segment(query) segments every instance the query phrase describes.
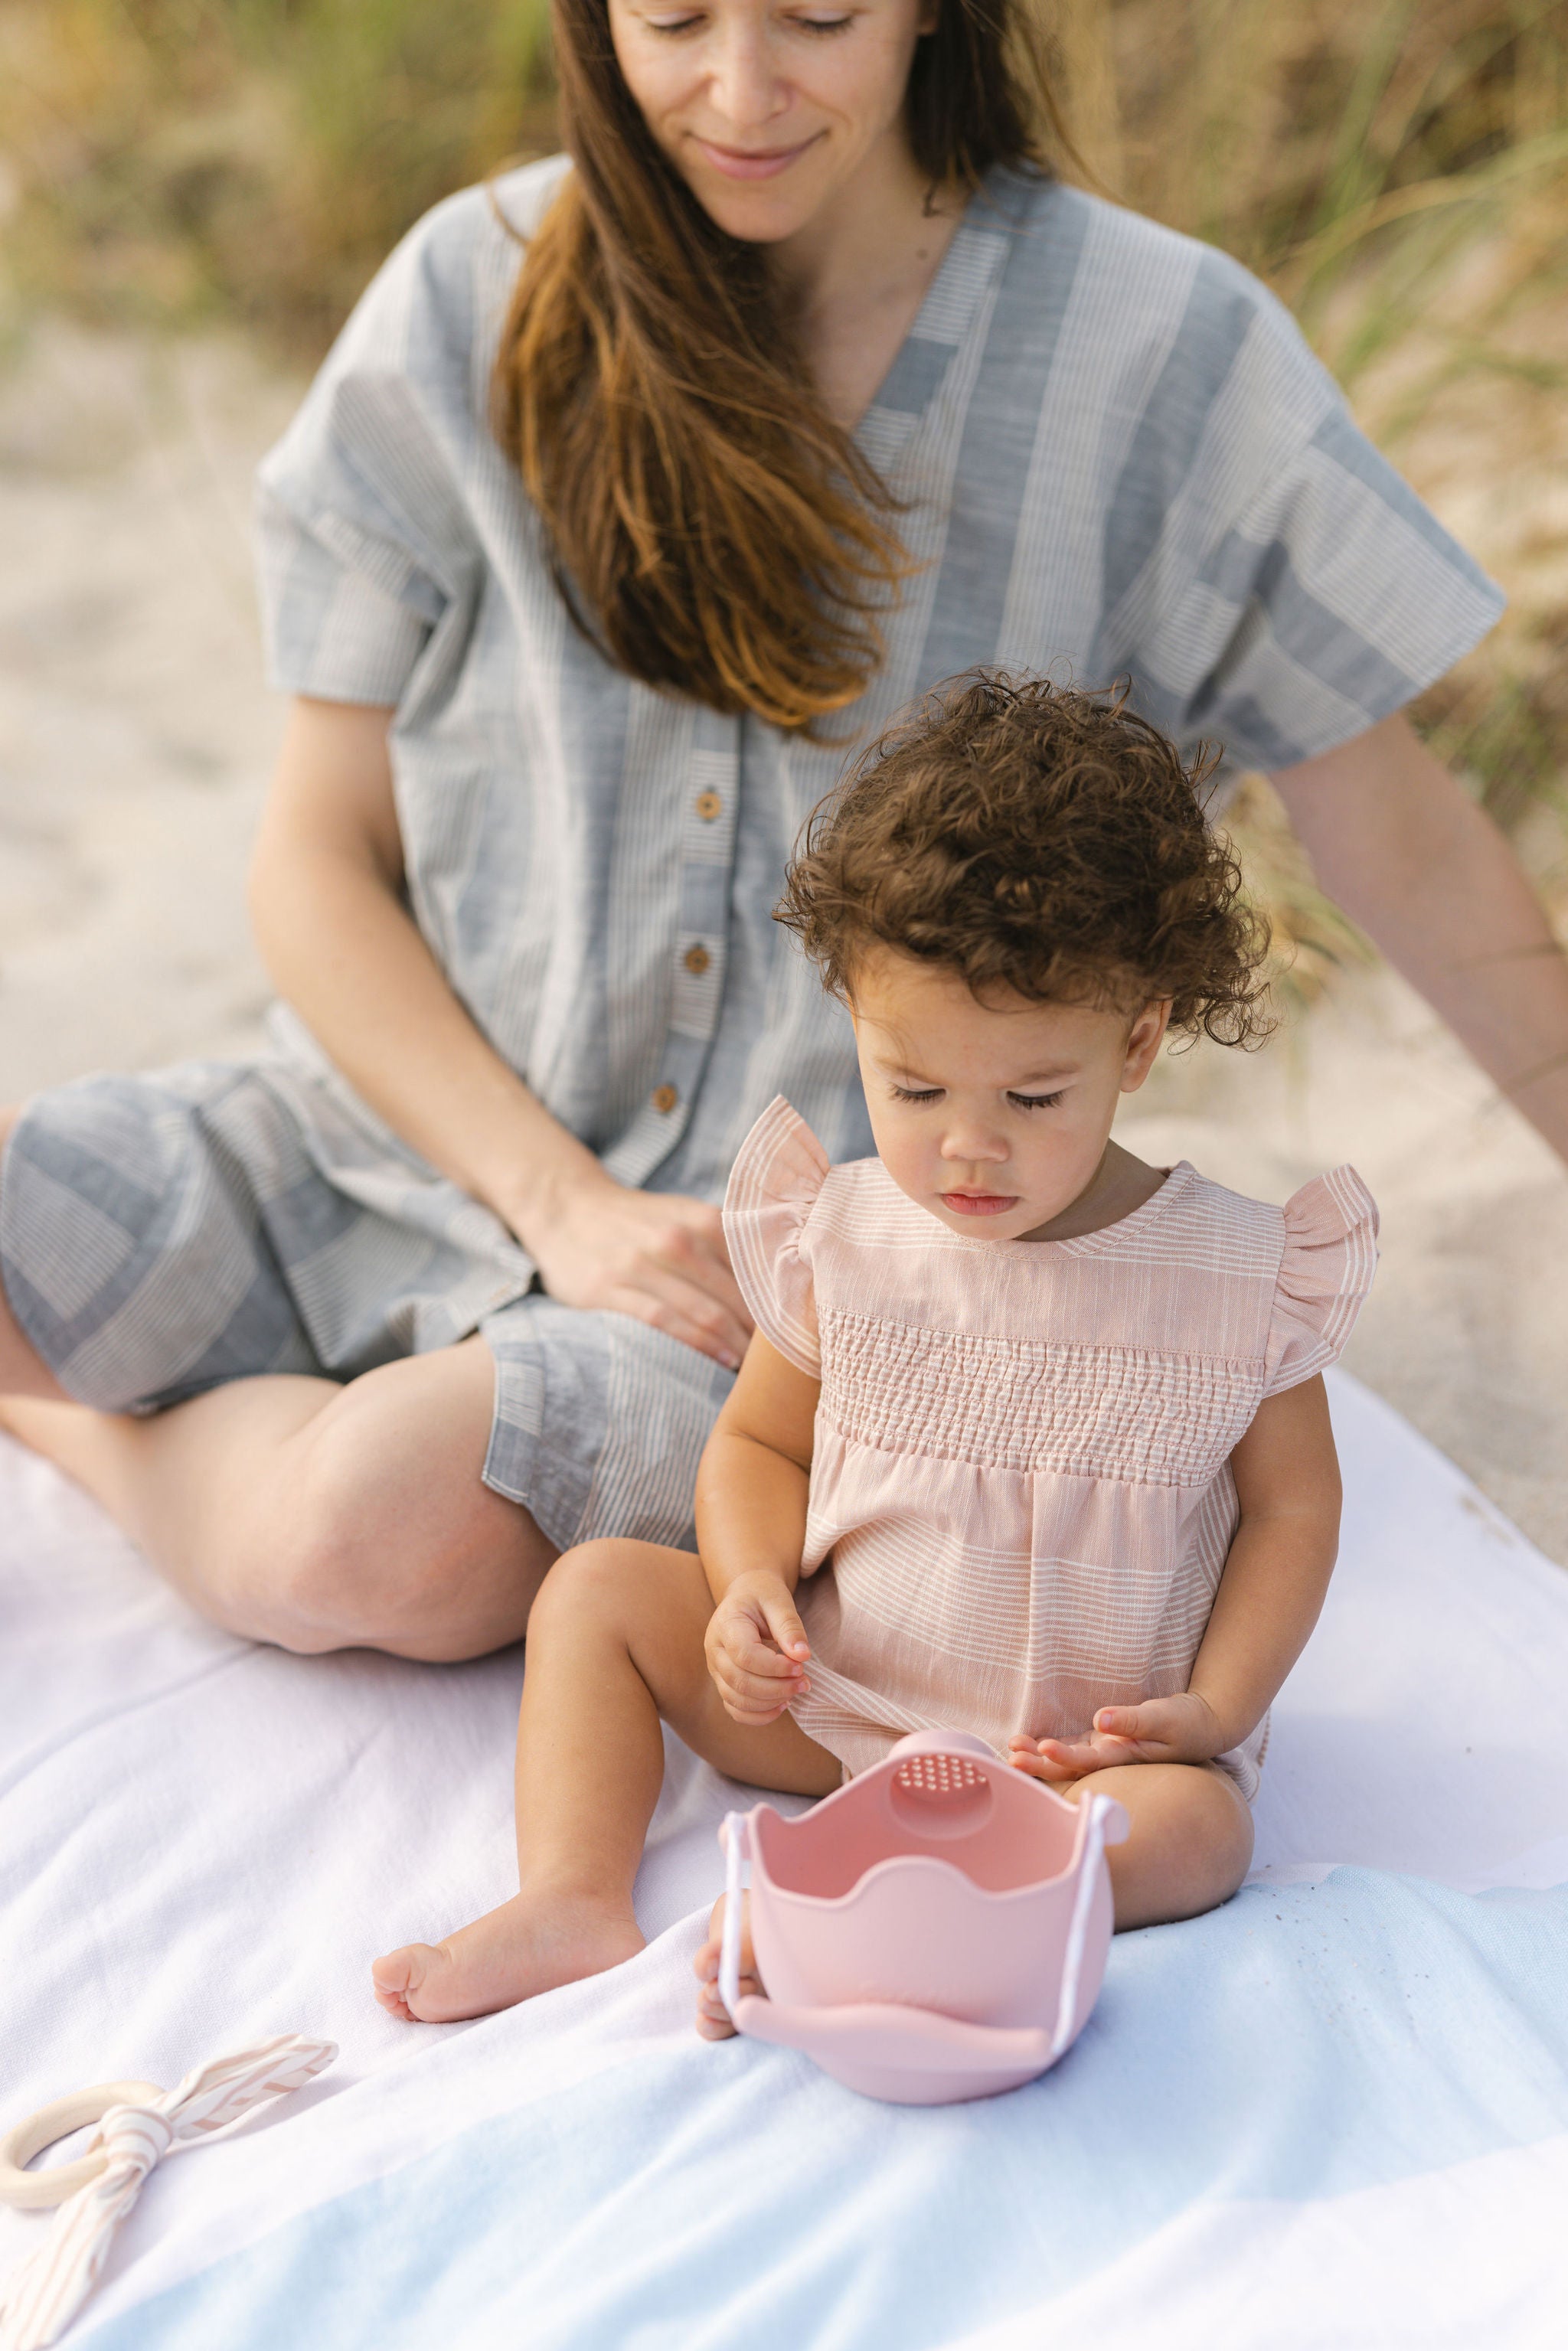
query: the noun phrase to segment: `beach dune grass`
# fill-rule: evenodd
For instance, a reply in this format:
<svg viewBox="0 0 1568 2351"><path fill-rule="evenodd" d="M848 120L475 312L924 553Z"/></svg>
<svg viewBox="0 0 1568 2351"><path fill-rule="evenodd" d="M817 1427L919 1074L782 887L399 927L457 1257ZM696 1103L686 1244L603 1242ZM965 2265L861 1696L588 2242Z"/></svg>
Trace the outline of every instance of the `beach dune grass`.
<svg viewBox="0 0 1568 2351"><path fill-rule="evenodd" d="M1228 248L1275 286L1348 390L1363 423L1511 590L1505 625L1420 707L1422 724L1517 838L1551 895L1568 889L1563 792L1568 709L1568 4L1549 0L1040 0L1077 153L1063 167L1124 202ZM512 158L554 146L546 0L0 0L0 202L5 208L5 307L13 333L38 308L65 306L107 322L174 326L238 320L304 361L319 355L382 255L434 200ZM1306 986L1354 943L1314 897L1261 790L1240 802L1242 841Z"/></svg>

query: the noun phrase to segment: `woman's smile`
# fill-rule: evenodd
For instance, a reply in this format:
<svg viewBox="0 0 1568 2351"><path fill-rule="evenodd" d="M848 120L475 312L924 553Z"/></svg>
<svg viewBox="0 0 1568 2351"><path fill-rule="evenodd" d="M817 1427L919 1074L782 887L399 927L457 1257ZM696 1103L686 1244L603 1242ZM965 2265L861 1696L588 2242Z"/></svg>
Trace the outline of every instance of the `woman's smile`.
<svg viewBox="0 0 1568 2351"><path fill-rule="evenodd" d="M692 132L693 143L711 166L731 179L752 181L769 179L787 170L824 136L820 131L806 140L787 147L767 150L740 150L718 144Z"/></svg>
<svg viewBox="0 0 1568 2351"><path fill-rule="evenodd" d="M733 237L783 248L810 226L852 257L843 266L862 278L867 267L853 258L868 242L874 284L889 275L885 247L930 246L929 175L922 176L909 150L904 101L915 47L936 23L925 19L929 0L858 0L842 14L821 16L821 0L698 0L672 16L667 0L608 0L612 37L622 73L656 141L719 227ZM821 254L811 242L804 251L820 277Z"/></svg>

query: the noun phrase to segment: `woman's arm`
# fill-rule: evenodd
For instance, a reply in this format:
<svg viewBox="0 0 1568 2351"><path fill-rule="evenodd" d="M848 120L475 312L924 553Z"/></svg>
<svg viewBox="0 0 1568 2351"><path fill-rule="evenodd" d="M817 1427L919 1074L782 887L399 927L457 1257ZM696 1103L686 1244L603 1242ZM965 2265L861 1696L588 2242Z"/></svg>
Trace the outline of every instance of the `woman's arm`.
<svg viewBox="0 0 1568 2351"><path fill-rule="evenodd" d="M699 1552L716 1605L706 1638L709 1668L727 1710L736 1720L758 1725L776 1719L793 1698L809 1688L805 1667L810 1650L793 1601L804 1545L814 1426L820 1383L805 1375L757 1332L705 1450L697 1474L696 1515Z"/></svg>
<svg viewBox="0 0 1568 2351"><path fill-rule="evenodd" d="M1065 1780L1124 1762L1205 1762L1241 1743L1261 1721L1317 1622L1336 1557L1341 1505L1341 1484L1323 1381L1319 1375L1265 1401L1231 1457L1240 1516L1185 1695L1097 1710L1089 1734L1080 1740L1014 1740L1013 1762L1044 1779Z"/></svg>
<svg viewBox="0 0 1568 2351"><path fill-rule="evenodd" d="M1444 766L1423 747L1404 717L1396 715L1328 754L1277 773L1272 778L1324 891L1352 916L1443 1018L1486 1071L1566 1161L1568 1157L1568 962L1505 837Z"/></svg>
<svg viewBox="0 0 1568 2351"><path fill-rule="evenodd" d="M361 1094L429 1163L496 1211L536 1259L549 1292L567 1303L631 1313L727 1364L739 1362L750 1323L728 1266L718 1210L703 1202L631 1190L613 1182L592 1154L544 1109L482 1035L455 996L402 900L403 868L388 747L389 710L299 698L294 705L253 858L249 904L260 950L277 987Z"/></svg>

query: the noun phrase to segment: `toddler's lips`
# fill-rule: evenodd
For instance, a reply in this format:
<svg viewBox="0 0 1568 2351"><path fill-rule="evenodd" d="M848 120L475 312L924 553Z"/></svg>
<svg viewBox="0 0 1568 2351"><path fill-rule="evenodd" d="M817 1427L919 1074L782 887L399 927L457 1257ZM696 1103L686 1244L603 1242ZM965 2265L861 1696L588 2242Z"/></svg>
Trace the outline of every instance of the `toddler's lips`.
<svg viewBox="0 0 1568 2351"><path fill-rule="evenodd" d="M1008 1196L975 1193L951 1192L938 1196L946 1207L957 1214L982 1217L993 1216L1008 1212L1019 1205L1020 1196Z"/></svg>

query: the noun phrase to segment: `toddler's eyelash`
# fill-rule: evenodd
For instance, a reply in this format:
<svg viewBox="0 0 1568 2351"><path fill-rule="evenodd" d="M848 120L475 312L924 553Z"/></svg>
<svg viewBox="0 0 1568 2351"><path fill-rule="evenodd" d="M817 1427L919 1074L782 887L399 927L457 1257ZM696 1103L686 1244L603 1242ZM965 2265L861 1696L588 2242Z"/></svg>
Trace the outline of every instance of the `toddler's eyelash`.
<svg viewBox="0 0 1568 2351"><path fill-rule="evenodd" d="M1047 1108L1059 1105L1063 1098L1063 1092L1060 1090L1048 1095L1035 1096L1009 1092L1007 1099L1014 1104L1024 1109ZM927 1103L940 1098L941 1089L915 1090L894 1085L891 1090L894 1099L910 1103Z"/></svg>

